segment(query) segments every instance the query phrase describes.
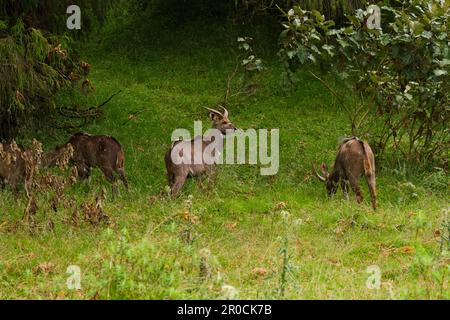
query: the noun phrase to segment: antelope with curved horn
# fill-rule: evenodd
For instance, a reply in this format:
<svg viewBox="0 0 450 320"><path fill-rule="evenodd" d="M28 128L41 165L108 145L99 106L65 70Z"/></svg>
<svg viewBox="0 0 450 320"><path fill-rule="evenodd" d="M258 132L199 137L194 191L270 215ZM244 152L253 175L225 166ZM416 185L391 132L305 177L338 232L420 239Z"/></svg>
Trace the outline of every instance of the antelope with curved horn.
<svg viewBox="0 0 450 320"><path fill-rule="evenodd" d="M236 131L236 128L229 118L229 111L224 107L219 105L223 112L211 108L203 107L209 111L209 117L212 122L212 128L218 130L219 134L211 136L197 136L190 140L185 141L181 140L173 142L170 148L165 155L165 163L167 172L168 182L172 196L176 196L183 186L187 178L201 175L207 172L214 163L212 163L204 158L204 151L215 141L216 137L223 139L225 134ZM175 160L184 158L188 160L181 162ZM196 144L201 148L195 148ZM221 150L214 150L218 152Z"/></svg>
<svg viewBox="0 0 450 320"><path fill-rule="evenodd" d="M321 164L322 175L319 174L313 163L313 172L318 179L326 184L327 191L329 195L335 194L337 190L339 181L345 197L348 199L348 182L356 195L356 199L359 204L364 200L359 185L359 178L364 175L368 186L371 198L371 203L374 210L377 206L376 193L375 170L375 164L374 155L369 145L365 142L356 137L351 137L343 140L339 146L333 169L329 173L325 163Z"/></svg>

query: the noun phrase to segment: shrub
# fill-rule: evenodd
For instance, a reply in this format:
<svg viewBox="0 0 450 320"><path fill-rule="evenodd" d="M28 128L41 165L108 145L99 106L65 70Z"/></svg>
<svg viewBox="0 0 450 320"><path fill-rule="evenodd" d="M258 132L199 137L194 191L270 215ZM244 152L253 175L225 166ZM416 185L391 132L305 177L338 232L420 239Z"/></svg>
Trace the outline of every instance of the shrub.
<svg viewBox="0 0 450 320"><path fill-rule="evenodd" d="M285 74L292 83L295 68L310 63L326 63L343 80L356 108L350 109L348 99L340 97L340 101L352 121L352 134L360 133L366 119L365 129L380 158L388 148L395 160L409 163L448 166L448 156L447 151L450 145L448 125L449 118L450 62L449 35L450 3L436 0L425 1L413 0L402 0L400 9L389 6L382 7L382 24L380 29L370 29L366 23L371 13L359 8L354 15L348 16L349 25L338 29L334 28L334 22L329 20L317 11L306 11L297 6L285 13L285 29L281 35L281 48L280 53L285 65Z"/></svg>
<svg viewBox="0 0 450 320"><path fill-rule="evenodd" d="M18 135L18 130L31 120L48 124L48 118L42 118L48 116L50 111L55 110L54 94L65 87L69 89L88 72L89 65L77 59L71 52L67 50L69 39L49 36L37 29L27 28L20 18L15 24L8 28L4 20L0 25L4 27L0 34L0 83L0 139L8 140Z"/></svg>
<svg viewBox="0 0 450 320"><path fill-rule="evenodd" d="M179 299L184 297L184 292L179 289L190 275L188 271L181 265L180 256L186 248L176 239L172 239L161 245L148 238L144 238L138 241L132 241L128 230L123 229L118 236L109 228L105 235L109 244L105 252L103 263L91 283L92 289L100 294L100 297L107 299ZM178 252L178 254L171 254L171 252Z"/></svg>

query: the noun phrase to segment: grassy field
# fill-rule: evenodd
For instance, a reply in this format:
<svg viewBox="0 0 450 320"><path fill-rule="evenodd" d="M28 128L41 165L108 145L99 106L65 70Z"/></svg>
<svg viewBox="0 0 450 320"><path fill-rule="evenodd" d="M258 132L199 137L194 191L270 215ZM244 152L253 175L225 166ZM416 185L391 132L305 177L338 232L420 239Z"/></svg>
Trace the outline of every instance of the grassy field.
<svg viewBox="0 0 450 320"><path fill-rule="evenodd" d="M52 194L41 194L36 219L39 228L34 233L22 220L26 199L15 200L10 191L0 192L0 298L17 299L97 298L104 299L211 299L233 297L245 299L450 299L448 242L444 243L444 220L449 208L448 176L437 172L421 173L408 170L392 169L380 162L377 175L379 210L371 210L366 184L363 182L364 203L358 206L353 199L345 201L340 191L332 200L326 196L325 187L311 175L311 161L332 163L338 141L350 133L346 118L325 89L306 72L300 74L299 88L288 94L280 88L281 68L276 58L262 50L265 66L255 95L232 100L229 107L231 121L240 128L280 128L280 170L276 176L261 176L257 165L225 165L218 168L216 176L188 181L180 196L173 201L166 196L166 180L163 156L170 143L171 132L177 128L193 128L194 120L208 121L203 105L211 106L220 101L226 89L226 79L234 68L235 58L223 43L233 43L235 37L224 32L211 36L204 34L188 37L190 30L180 29L176 34L170 31L151 32L135 40L119 34L105 46L91 44L81 51L92 66L91 79L97 90L88 98L78 97L81 103L96 105L118 90L123 91L106 105L104 117L88 125L84 132L113 135L122 143L126 154L126 171L132 187L128 193L122 188L120 196L112 202L110 196L103 207L111 222L94 227L81 219L78 226L69 222L76 206L54 212L46 204ZM80 201L92 201L102 188L109 186L98 170L88 184L78 183L67 191ZM81 269L81 290L70 290L66 284L71 274L66 271L73 264ZM52 135L38 133L47 150L66 140L68 135L60 132ZM369 289L366 284L372 275L366 268L377 265L381 273L380 288ZM145 109L142 113L129 121L130 114ZM226 285L234 287L236 291L222 289Z"/></svg>

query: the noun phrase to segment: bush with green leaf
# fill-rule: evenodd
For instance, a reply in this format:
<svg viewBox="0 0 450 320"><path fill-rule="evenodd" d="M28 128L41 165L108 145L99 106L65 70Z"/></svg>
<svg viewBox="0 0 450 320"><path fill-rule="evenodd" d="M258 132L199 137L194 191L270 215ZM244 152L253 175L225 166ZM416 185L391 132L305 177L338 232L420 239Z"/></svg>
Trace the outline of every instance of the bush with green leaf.
<svg viewBox="0 0 450 320"><path fill-rule="evenodd" d="M208 294L218 295L222 281L215 276L209 275L203 270L211 267L210 263L216 263L214 258L210 256L209 250L204 249L197 253L194 247L181 241L179 237L173 237L160 241L150 235L136 241L126 228L117 233L111 229L106 229L104 236L109 244L100 258L101 265L94 275L88 275L85 284L93 293L97 293L103 299L183 299L192 294L200 296Z"/></svg>
<svg viewBox="0 0 450 320"><path fill-rule="evenodd" d="M70 42L70 38L52 36L40 30L33 28L27 28L20 18L16 23L8 28L6 22L1 21L2 30L0 36L0 139L10 139L16 136L21 127L37 123L49 124L49 114L56 109L55 100L55 95L58 91L66 88L70 89L84 76L88 73L89 66L77 58L68 48Z"/></svg>
<svg viewBox="0 0 450 320"><path fill-rule="evenodd" d="M448 150L450 146L450 132L448 126L450 118L449 98L450 84L450 54L449 37L450 3L436 0L401 0L401 7L382 6L381 29L367 27L367 19L373 14L367 10L357 9L354 15L348 16L349 24L339 29L333 28L335 22L327 20L317 11L307 11L297 6L285 13L284 30L281 34L281 47L280 54L285 66L285 74L291 82L296 68L318 62L332 67L327 69L338 74L346 88L345 95L339 95L325 83L330 90L338 97L343 107L350 115L353 134L367 135L376 150L378 158L387 154L383 151L390 150L389 155L398 162L404 162L428 165L434 164L444 167L448 167ZM353 110L348 106L352 104L357 105Z"/></svg>
<svg viewBox="0 0 450 320"><path fill-rule="evenodd" d="M236 55L236 65L234 71L228 76L226 95L225 93L224 102L227 103L230 98L243 94L252 95L256 92L258 85L258 76L264 68L262 60L257 56L250 43L254 40L250 37L238 37L237 39L239 52Z"/></svg>

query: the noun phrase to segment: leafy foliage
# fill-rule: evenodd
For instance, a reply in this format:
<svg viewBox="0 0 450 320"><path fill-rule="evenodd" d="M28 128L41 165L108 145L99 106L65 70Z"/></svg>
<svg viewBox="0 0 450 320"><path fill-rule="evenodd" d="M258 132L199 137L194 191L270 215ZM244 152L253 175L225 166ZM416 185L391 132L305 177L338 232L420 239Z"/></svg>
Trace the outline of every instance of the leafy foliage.
<svg viewBox="0 0 450 320"><path fill-rule="evenodd" d="M401 9L388 6L382 7L383 15L381 29L370 29L366 23L371 13L366 10L358 9L354 15L348 16L349 25L339 29L333 28L334 22L327 19L317 11L306 11L297 6L285 13L285 29L281 35L281 54L285 67L285 74L292 83L295 68L313 62L325 63L343 79L357 106L353 111L348 108L349 102L341 97L340 101L346 111L351 114L353 135L365 122L367 133L381 156L386 149L392 149L397 160L419 163L437 163L443 166L448 165L447 151L450 145L448 125L449 117L450 62L449 37L450 4L439 1L403 0Z"/></svg>
<svg viewBox="0 0 450 320"><path fill-rule="evenodd" d="M343 21L344 15L355 10L356 9L361 7L365 1L361 0L283 0L279 1L269 0L235 0L235 6L237 10L250 12L253 16L256 12L276 12L278 7L279 8L286 10L294 6L300 6L305 9L310 10L317 10L323 13L328 18L332 18L340 22Z"/></svg>
<svg viewBox="0 0 450 320"><path fill-rule="evenodd" d="M78 80L85 71L87 64L79 61L71 55L55 37L46 37L40 30L26 27L20 18L15 25L8 29L6 34L0 38L0 76L3 80L0 84L1 128L0 137L8 139L16 136L19 127L25 125L26 121L32 117L46 121L42 116L48 116L48 112L55 108L54 95L57 91L63 88L70 88Z"/></svg>
<svg viewBox="0 0 450 320"><path fill-rule="evenodd" d="M224 103L228 102L229 98L243 94L252 95L256 92L258 85L258 79L257 78L261 71L264 69L262 59L257 56L253 49L251 44L253 40L251 37L238 37L237 40L238 45L237 62L234 71L229 75L227 83L227 90L224 99ZM235 83L233 86L233 80Z"/></svg>
<svg viewBox="0 0 450 320"><path fill-rule="evenodd" d="M65 0L30 0L24 1L4 0L0 7L0 20L5 20L12 25L16 23L18 19L22 20L27 28L32 27L38 29L43 29L54 33L61 34L67 31L66 26L66 20L68 16L66 10L68 6L74 4L73 1ZM71 34L75 36L88 33L96 30L102 23L106 17L106 13L111 4L110 0L104 1L82 0L75 3L81 8L82 14L82 26L81 30Z"/></svg>

